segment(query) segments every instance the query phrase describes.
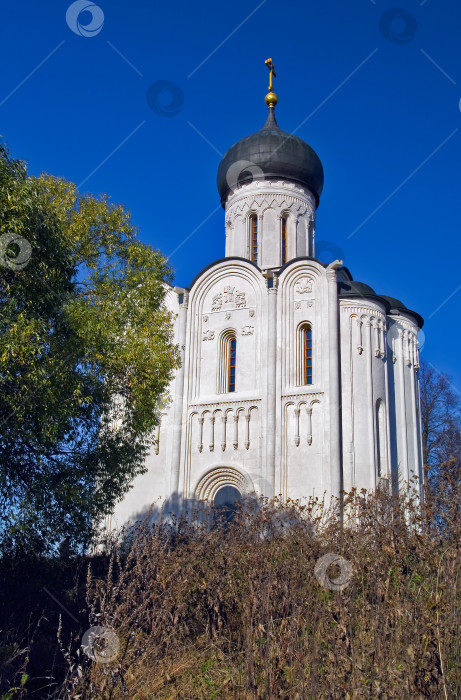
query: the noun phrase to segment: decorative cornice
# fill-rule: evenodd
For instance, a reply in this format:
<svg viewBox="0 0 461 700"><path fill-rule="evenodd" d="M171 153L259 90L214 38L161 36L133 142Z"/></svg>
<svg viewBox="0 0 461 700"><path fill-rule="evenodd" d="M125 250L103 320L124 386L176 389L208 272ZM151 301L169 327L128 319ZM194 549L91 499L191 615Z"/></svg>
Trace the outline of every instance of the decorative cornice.
<svg viewBox="0 0 461 700"><path fill-rule="evenodd" d="M381 320L386 320L386 317L384 313L378 309L374 307L351 305L345 304L341 301L340 305L340 309L344 312L351 314L358 313L371 314L375 317Z"/></svg>
<svg viewBox="0 0 461 700"><path fill-rule="evenodd" d="M224 406L231 408L237 407L236 408L253 405L261 402L263 400L260 398L253 399L231 400L219 400L211 402L202 403L200 402L194 403L190 402L188 406L192 409L218 409Z"/></svg>
<svg viewBox="0 0 461 700"><path fill-rule="evenodd" d="M255 180L249 183L243 184L234 189L233 193L228 199L228 204L232 202L243 195L250 194L254 192L271 192L278 189L284 192L292 192L301 195L310 200L315 200L312 194L308 189L287 180L272 180L266 179L264 180Z"/></svg>
<svg viewBox="0 0 461 700"><path fill-rule="evenodd" d="M392 315L387 317L390 323L391 321L393 326L395 323L395 325L403 327L403 329L412 333L416 336L419 328L417 324L412 322L407 319L400 316L398 317Z"/></svg>
<svg viewBox="0 0 461 700"><path fill-rule="evenodd" d="M230 219L238 214L244 215L254 208L254 202L259 210L266 204L267 208L271 208L274 201L278 207L290 211L297 216L303 216L307 214L312 217L315 209L311 203L290 194L271 193L269 197L267 193L260 193L241 197L230 205L226 210L226 223L231 224Z"/></svg>
<svg viewBox="0 0 461 700"><path fill-rule="evenodd" d="M324 395L324 391L316 392L307 392L288 394L283 394L281 397L282 400L295 399L311 399L320 398Z"/></svg>

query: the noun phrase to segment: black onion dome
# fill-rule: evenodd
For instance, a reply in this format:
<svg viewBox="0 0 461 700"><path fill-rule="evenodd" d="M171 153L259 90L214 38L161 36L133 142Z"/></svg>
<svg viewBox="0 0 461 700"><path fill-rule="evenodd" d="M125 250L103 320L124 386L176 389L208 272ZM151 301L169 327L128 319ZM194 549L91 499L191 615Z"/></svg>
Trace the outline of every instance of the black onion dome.
<svg viewBox="0 0 461 700"><path fill-rule="evenodd" d="M309 189L315 197L318 206L324 182L324 175L322 163L313 149L299 137L281 130L276 121L273 108L270 106L267 121L261 130L242 139L236 143L225 153L218 167L217 184L223 207L229 192L237 186L256 180L264 180L285 179L299 184Z"/></svg>
<svg viewBox="0 0 461 700"><path fill-rule="evenodd" d="M391 308L400 309L407 309L407 307L399 300L393 297L392 297L385 295L379 295L384 299L390 304Z"/></svg>
<svg viewBox="0 0 461 700"><path fill-rule="evenodd" d="M338 280L338 291L341 296L358 296L356 295L365 296L376 296L376 293L373 288L366 284L361 282L350 280L351 281L342 280Z"/></svg>

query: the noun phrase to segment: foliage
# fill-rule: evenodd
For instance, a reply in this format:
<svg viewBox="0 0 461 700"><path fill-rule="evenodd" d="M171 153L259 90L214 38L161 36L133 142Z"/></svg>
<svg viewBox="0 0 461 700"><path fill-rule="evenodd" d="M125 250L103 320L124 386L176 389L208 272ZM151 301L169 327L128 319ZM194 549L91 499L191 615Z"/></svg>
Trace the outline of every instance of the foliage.
<svg viewBox="0 0 461 700"><path fill-rule="evenodd" d="M0 507L3 550L22 548L48 551L64 538L70 548L88 543L94 527L126 491L134 476L144 471L144 458L158 419L156 407L178 364L178 350L173 346L171 316L164 306L165 284L172 276L162 255L140 242L127 210L111 203L107 196L79 195L75 184L47 175L29 177L24 164L12 159L3 145L0 149L0 236L10 232L25 238L33 249L30 262L19 270L8 264L18 254L12 242L0 267Z"/></svg>
<svg viewBox="0 0 461 700"><path fill-rule="evenodd" d="M461 652L459 631L461 623L461 522L455 520L442 536L434 537L410 492L398 498L380 491L375 496L353 491L345 496L346 516L343 524L335 511L314 500L303 506L299 502L244 504L231 523L209 529L185 518L167 525L141 525L126 554L115 545L104 577L90 569L87 582L87 624L113 628L121 645L117 656L107 663L92 661L77 651L80 635L64 653L69 657L69 676L61 687L60 698L159 698L298 698L335 699L367 697L402 700L417 698L456 698L461 694ZM331 552L343 556L352 566L352 574L341 590L331 590L316 578L315 565L321 556ZM333 566L328 572L332 579L337 578Z"/></svg>
<svg viewBox="0 0 461 700"><path fill-rule="evenodd" d="M72 557L5 558L0 573L0 695L21 687L21 677L29 675L21 696L36 700L54 697L61 700L132 699L283 698L348 699L364 697L403 700L418 698L458 698L461 694L461 545L461 518L447 519L445 528L435 531L426 513L431 503L421 510L410 492L397 497L380 490L374 495L353 491L344 497L346 518L314 499L305 505L295 502L243 502L231 523L207 527L217 520L206 511L176 520L157 520L156 526L143 523L127 536L116 538L96 554ZM106 663L89 659L81 647L85 631L96 626L113 628L120 646L117 655ZM332 590L314 574L320 557L329 553L343 556L353 567L340 590ZM460 503L461 485L458 478L450 489L437 496L447 512L454 495ZM334 563L326 572L333 581L337 574Z"/></svg>
<svg viewBox="0 0 461 700"><path fill-rule="evenodd" d="M437 467L458 453L461 442L461 393L452 385L448 376L440 373L431 363L422 360L419 374L421 402L421 416L423 443L423 459L428 471Z"/></svg>
<svg viewBox="0 0 461 700"><path fill-rule="evenodd" d="M427 362L422 362L420 373L421 403L421 416L426 499L431 507L426 509L426 514L436 531L449 528L452 521L461 518L461 502L459 485L461 481L461 394L451 382L448 376L441 374L434 366Z"/></svg>

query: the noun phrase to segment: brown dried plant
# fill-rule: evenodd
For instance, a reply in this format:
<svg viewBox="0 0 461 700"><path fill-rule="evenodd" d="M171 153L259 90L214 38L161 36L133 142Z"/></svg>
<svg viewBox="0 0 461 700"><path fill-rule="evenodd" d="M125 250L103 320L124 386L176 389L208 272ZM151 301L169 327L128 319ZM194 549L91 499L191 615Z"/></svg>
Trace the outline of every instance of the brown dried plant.
<svg viewBox="0 0 461 700"><path fill-rule="evenodd" d="M430 502L422 510L410 486L404 496L394 496L381 489L372 495L363 491L344 494L342 518L337 504L329 509L321 501L242 503L231 522L216 523L216 515L200 513L155 525L141 524L124 546L114 545L106 578L88 576L89 624L113 627L120 643L119 654L111 663L91 662L79 665L79 672L69 676L64 697L115 699L289 698L324 699L377 698L403 700L410 698L457 698L461 696L461 566L459 508L461 501L459 467L447 467L446 501L443 519L431 511ZM337 591L318 581L314 570L318 559L329 552L343 557L352 567L351 579ZM333 563L327 575L334 581L340 571ZM439 483L438 508L443 497Z"/></svg>

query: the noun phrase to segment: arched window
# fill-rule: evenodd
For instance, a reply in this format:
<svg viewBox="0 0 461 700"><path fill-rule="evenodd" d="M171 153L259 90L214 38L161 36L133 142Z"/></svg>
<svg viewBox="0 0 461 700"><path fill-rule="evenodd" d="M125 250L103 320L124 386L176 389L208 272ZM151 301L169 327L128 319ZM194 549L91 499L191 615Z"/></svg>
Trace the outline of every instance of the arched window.
<svg viewBox="0 0 461 700"><path fill-rule="evenodd" d="M228 392L235 392L236 370L236 339L235 337L230 340L229 355L229 359L228 366L229 364L228 387Z"/></svg>
<svg viewBox="0 0 461 700"><path fill-rule="evenodd" d="M297 385L311 385L313 382L313 337L312 328L309 323L303 323L298 326L297 341Z"/></svg>
<svg viewBox="0 0 461 700"><path fill-rule="evenodd" d="M312 331L310 327L306 326L303 330L303 375L304 381L302 382L306 385L312 384Z"/></svg>
<svg viewBox="0 0 461 700"><path fill-rule="evenodd" d="M383 478L387 477L386 443L385 420L383 400L379 399L376 403L376 444L377 478Z"/></svg>
<svg viewBox="0 0 461 700"><path fill-rule="evenodd" d="M249 227L250 249L250 257L251 261L257 264L258 260L258 222L256 213L249 216Z"/></svg>
<svg viewBox="0 0 461 700"><path fill-rule="evenodd" d="M234 330L226 330L221 335L219 345L218 385L218 393L236 392L236 368L237 352L236 335Z"/></svg>
<svg viewBox="0 0 461 700"><path fill-rule="evenodd" d="M287 260L287 220L288 218L286 214L282 216L281 223L281 264L284 265Z"/></svg>

